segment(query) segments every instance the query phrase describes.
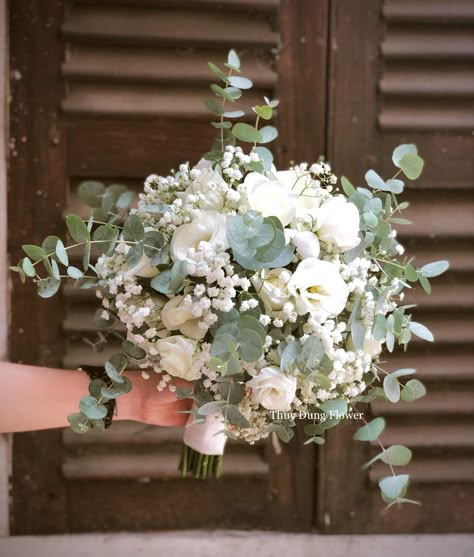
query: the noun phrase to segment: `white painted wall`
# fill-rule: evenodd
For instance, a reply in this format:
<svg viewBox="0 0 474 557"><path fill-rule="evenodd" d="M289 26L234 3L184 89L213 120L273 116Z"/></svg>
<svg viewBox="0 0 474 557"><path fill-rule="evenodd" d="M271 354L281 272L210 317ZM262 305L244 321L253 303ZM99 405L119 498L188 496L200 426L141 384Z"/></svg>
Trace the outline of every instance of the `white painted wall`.
<svg viewBox="0 0 474 557"><path fill-rule="evenodd" d="M154 534L120 534L6 538L0 541L0 554L4 557L23 557L33 554L37 557L88 557L93 554L103 557L128 557L135 555L142 557L159 557L165 555L176 557L207 557L211 555L221 555L225 557L240 557L247 555L254 557L285 557L291 555L299 557L397 557L401 556L406 557L474 557L474 536L462 535L326 536L307 534L292 534L264 532L222 531L218 532L198 531L178 532L174 531Z"/></svg>

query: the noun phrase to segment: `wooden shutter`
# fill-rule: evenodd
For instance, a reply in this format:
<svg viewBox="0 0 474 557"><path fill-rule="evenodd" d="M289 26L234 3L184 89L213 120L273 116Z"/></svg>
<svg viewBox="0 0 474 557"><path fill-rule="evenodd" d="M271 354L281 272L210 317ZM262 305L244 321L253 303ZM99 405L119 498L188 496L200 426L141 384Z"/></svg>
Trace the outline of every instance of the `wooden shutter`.
<svg viewBox="0 0 474 557"><path fill-rule="evenodd" d="M9 238L12 261L19 259L19 246L27 240L40 241L48 233L64 234L63 214L81 209L74 191L78 181L89 178L128 184L139 189L145 176L152 172L165 173L184 160L195 162L210 144L214 133L201 101L208 92L207 60L223 60L230 46L238 49L248 74L257 84L253 96L276 95L279 84L283 104L300 123L305 119L310 98L317 119L324 111L324 96L313 95L324 90L325 49L310 32L315 21L322 31L326 21L326 3L302 2L299 10L293 2L269 0L219 1L201 0L183 2L106 0L97 1L25 0L11 4L12 67L23 77L12 83L13 104L12 135L19 142L18 157L12 159L10 215L13 230L21 230L20 241L15 233ZM101 530L144 530L170 528L212 527L309 529L313 521L313 449L299 445L276 456L267 442L257 446L230 444L223 480L217 483L178 479L176 469L181 431L117 422L103 435L74 436L68 431L15 434L13 476L13 533L36 534ZM39 301L34 291L13 283L11 360L73 368L81 364L100 364L109 353L95 354L81 341L91 330L90 319L96 305L92 292L63 288L62 299ZM307 75L299 75L292 63L298 50L302 50L299 32L303 29L316 49L311 61L323 77L313 89ZM291 157L299 129L287 124L278 148L281 159ZM311 139L308 131L303 144L307 152L322 152L322 130ZM278 84L278 65L287 69Z"/></svg>
<svg viewBox="0 0 474 557"><path fill-rule="evenodd" d="M390 177L393 170L390 158L393 148L400 143L416 143L426 162L425 172L416 185L408 184L407 198L412 203L407 215L415 224L398 230L409 254L416 254L418 264L439 259L450 259L451 269L445 276L433 280L433 295L429 298L418 286L405 300L419 304L415 317L433 331L436 341L434 345L414 339L407 355L400 353L387 357L389 368L416 367L428 390L427 397L413 403L377 403L372 406L373 414L386 416L388 424L384 439L387 444L402 443L413 448L414 458L407 468L411 475L410 497L423 501L422 507L407 505L383 514L376 483L383 471L353 473L378 449L358 445L348 448L354 427L332 432L327 447L321 453L322 474L320 481L319 518L324 529L331 532L430 532L467 531L471 526L474 472L473 445L474 330L472 318L474 299L471 286L474 261L472 253L474 194L474 175L472 165L472 131L474 127L472 104L474 85L472 77L474 7L471 1L398 0L351 2L336 0L332 2L328 155L338 172L344 172L362 185L365 170L370 166Z"/></svg>

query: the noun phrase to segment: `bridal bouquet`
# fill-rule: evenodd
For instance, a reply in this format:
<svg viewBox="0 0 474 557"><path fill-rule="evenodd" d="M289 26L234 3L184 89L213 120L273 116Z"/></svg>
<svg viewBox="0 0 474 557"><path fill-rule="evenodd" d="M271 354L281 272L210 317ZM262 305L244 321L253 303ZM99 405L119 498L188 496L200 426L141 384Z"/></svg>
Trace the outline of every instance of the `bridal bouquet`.
<svg viewBox="0 0 474 557"><path fill-rule="evenodd" d="M265 98L262 106L253 106L254 125L241 110L227 110L253 83L240 75L240 61L235 51L230 51L225 71L210 62L209 66L220 82L210 86L214 96L205 102L214 117L217 137L213 147L195 166L185 163L167 177L150 175L133 209L133 194L123 187L87 181L79 185L79 195L93 210L89 221L72 214L65 219L72 244L49 235L41 246L23 245L26 255L13 270L36 281L39 295L47 298L57 293L63 277L70 277L78 288L95 288L101 304L93 322L101 330L93 348L99 351L110 337L120 337L122 350L104 363L109 381L93 380L89 395L80 400L79 412L68 416L73 430L82 434L91 428L104 429L105 402L130 391L130 382L122 373L129 366L141 369L144 380L159 373L158 390L168 389L194 401L185 432L180 471L199 477L219 476L226 439L242 439L250 444L274 434L284 443L292 439L297 418L306 418L307 443L323 444L325 431L351 416L364 422L353 438L368 442L378 441L382 449L368 464L382 460L392 472L379 482L386 503L404 502L409 475L395 473L394 467L409 463L412 452L402 445L384 447L378 439L385 425L382 417L367 421L356 405L380 399L412 401L426 394L422 382L412 378L414 368L388 372L379 363L383 347L392 352L397 344L406 349L413 334L432 342L431 331L411 318L409 305L403 305L404 290L417 282L429 293L429 279L447 270L448 262L440 261L417 268L404 251L392 226L410 224L399 215L408 204L397 200L405 185L400 176L415 180L424 167L415 145L400 145L393 154L396 175L386 181L372 169L365 174L366 186L356 188L344 176L339 182L327 162L302 163L279 172L274 166L268 144L278 136L276 128L264 123L271 119L278 102ZM82 270L69 264L69 249L83 248ZM176 388L175 377L190 381L190 388ZM91 264L91 247L101 255ZM115 325L118 321L126 327L126 336Z"/></svg>

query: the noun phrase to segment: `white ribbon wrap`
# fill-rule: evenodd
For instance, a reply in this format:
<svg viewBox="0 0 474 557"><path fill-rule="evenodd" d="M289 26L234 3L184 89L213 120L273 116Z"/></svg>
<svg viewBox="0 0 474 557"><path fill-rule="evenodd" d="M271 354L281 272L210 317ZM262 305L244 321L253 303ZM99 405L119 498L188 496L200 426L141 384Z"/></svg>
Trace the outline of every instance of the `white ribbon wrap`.
<svg viewBox="0 0 474 557"><path fill-rule="evenodd" d="M183 440L185 444L196 451L206 455L223 455L226 441L226 437L223 433L219 433L224 429L224 418L221 412L210 414L205 417L205 422L201 423L194 423L194 416L190 414L184 433Z"/></svg>

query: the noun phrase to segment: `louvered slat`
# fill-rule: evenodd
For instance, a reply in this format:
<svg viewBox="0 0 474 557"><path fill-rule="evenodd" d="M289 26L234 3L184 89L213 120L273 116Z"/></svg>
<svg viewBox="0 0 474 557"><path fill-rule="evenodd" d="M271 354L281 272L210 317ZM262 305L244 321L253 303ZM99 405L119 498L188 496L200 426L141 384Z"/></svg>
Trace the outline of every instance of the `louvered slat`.
<svg viewBox="0 0 474 557"><path fill-rule="evenodd" d="M388 371L413 366L427 387L427 395L415 402L395 404L379 401L371 405L373 413L388 418L383 437L385 444L402 444L414 448L414 459L406 469L415 485L465 483L474 481L473 435L472 418L474 411L474 323L472 319L472 274L474 263L471 246L474 232L471 207L474 175L469 161L469 136L474 126L473 112L474 84L471 62L474 57L473 2L432 0L387 0L383 5L383 17L386 24L381 50L383 70L379 83L380 98L378 122L385 155L384 166L391 168L390 148L400 143L415 143L426 160L426 171L417 185L407 184L410 207L404 215L414 222L412 226L399 227L399 235L408 255L416 254L415 264L421 265L431 260L450 259L450 273L433 281L433 296L427 296L419 286L407 294L405 302L418 304L414 318L429 327L435 335L435 345L416 341L406 356L400 352L385 358ZM387 473L386 467L376 467L368 476L374 482Z"/></svg>

